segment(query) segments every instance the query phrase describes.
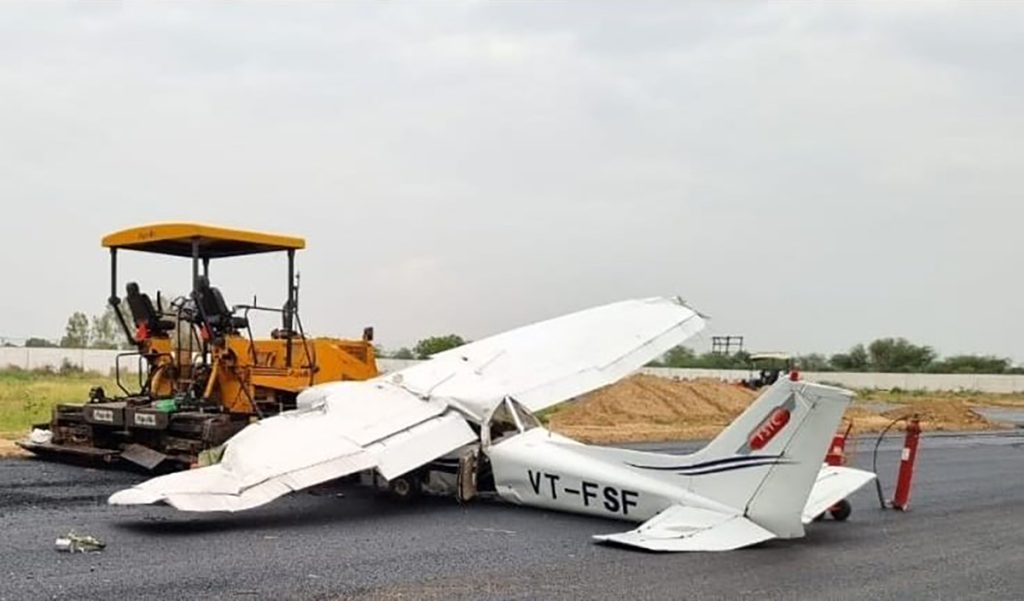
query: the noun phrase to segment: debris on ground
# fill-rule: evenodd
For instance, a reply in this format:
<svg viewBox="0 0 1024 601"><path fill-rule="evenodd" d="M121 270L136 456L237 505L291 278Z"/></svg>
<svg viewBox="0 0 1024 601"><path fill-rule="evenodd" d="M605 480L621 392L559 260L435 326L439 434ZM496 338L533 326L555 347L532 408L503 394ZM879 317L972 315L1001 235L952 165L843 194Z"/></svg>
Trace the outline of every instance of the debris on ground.
<svg viewBox="0 0 1024 601"><path fill-rule="evenodd" d="M89 552L100 551L104 549L106 544L94 536L78 534L72 531L62 536L57 538L55 542L56 550L62 552L76 553L77 552Z"/></svg>
<svg viewBox="0 0 1024 601"><path fill-rule="evenodd" d="M33 428L29 435L29 441L38 444L47 444L52 442L53 433L49 430L45 430L37 428Z"/></svg>

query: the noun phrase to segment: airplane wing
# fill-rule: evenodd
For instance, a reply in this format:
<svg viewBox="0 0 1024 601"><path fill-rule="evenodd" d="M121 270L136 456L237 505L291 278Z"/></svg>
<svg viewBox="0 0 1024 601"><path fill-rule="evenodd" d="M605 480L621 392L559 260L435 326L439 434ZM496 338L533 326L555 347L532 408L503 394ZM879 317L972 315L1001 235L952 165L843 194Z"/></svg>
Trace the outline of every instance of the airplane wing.
<svg viewBox="0 0 1024 601"><path fill-rule="evenodd" d="M615 534L593 536L596 540L654 551L678 552L683 551L726 551L752 545L776 537L772 533L739 514L732 514L682 505L673 505L632 531Z"/></svg>
<svg viewBox="0 0 1024 601"><path fill-rule="evenodd" d="M829 508L876 478L876 474L867 471L846 467L824 465L818 475L802 514L802 522L807 525Z"/></svg>
<svg viewBox="0 0 1024 601"><path fill-rule="evenodd" d="M249 426L228 441L220 464L159 477L110 496L110 504L146 504L164 501L179 509L194 511L238 511L261 505L284 494L362 470L375 469L389 480L478 439L466 420L480 422L503 397L512 396L536 411L618 380L704 328L704 319L678 299L654 298L610 304L523 327L436 355L431 361L365 382L336 382L313 387L300 394L297 409Z"/></svg>
<svg viewBox="0 0 1024 601"><path fill-rule="evenodd" d="M334 387L334 392L315 406L265 419L249 426L228 441L220 464L161 476L112 495L108 501L114 505L147 504L163 501L183 511L240 511L261 505L287 493L357 472L376 468L387 480L396 477L479 438L462 417L450 411L444 403L419 398L402 389L380 381L373 380L364 382L345 382Z"/></svg>
<svg viewBox="0 0 1024 601"><path fill-rule="evenodd" d="M387 377L414 393L445 399L479 421L503 396L511 396L533 411L538 411L614 382L628 375L703 329L705 322L702 316L678 299L657 297L613 303L530 325L437 354L430 360Z"/></svg>

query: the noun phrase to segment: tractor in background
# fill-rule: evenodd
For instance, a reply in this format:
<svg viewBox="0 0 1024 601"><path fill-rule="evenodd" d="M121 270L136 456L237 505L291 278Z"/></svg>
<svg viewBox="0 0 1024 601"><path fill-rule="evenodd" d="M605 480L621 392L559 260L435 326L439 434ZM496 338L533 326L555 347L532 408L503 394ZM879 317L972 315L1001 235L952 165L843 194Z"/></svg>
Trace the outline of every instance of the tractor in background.
<svg viewBox="0 0 1024 601"><path fill-rule="evenodd" d="M779 378L791 372L794 366L791 356L785 353L776 352L751 354L750 359L750 375L748 379L742 381L743 385L753 390L757 390L762 387L774 384Z"/></svg>

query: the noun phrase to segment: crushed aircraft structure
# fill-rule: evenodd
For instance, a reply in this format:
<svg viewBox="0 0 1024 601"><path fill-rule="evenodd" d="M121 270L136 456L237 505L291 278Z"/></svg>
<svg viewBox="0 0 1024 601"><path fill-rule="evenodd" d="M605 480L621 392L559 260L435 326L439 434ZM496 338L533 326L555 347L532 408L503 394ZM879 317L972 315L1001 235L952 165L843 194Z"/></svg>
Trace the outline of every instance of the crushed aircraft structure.
<svg viewBox="0 0 1024 601"><path fill-rule="evenodd" d="M874 478L870 472L821 463L852 395L848 390L780 378L703 450L684 456L585 445L546 430L534 413L619 380L704 329L704 317L676 298L654 298L619 302L536 323L435 355L430 361L366 381L322 384L300 393L297 409L250 425L227 442L221 461L214 465L161 476L110 496L111 505L165 503L183 511L241 511L260 506L288 493L347 476L368 472L386 480L399 495L423 490L452 494L465 500L484 492L512 503L640 522L635 530L594 537L600 541L656 551L724 551L771 539L802 537L805 524Z"/></svg>

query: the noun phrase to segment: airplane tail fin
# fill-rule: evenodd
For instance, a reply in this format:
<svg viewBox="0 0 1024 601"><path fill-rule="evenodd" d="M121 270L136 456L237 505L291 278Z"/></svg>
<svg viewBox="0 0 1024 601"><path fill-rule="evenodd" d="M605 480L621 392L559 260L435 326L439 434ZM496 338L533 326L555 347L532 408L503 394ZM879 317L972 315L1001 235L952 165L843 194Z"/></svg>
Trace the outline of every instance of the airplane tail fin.
<svg viewBox="0 0 1024 601"><path fill-rule="evenodd" d="M737 507L743 507L748 518L783 538L803 535L802 512L821 467L830 442L853 395L850 391L816 384L781 380L771 387L715 439L694 457L695 461L716 462L723 471L693 477L690 490Z"/></svg>
<svg viewBox="0 0 1024 601"><path fill-rule="evenodd" d="M671 476L676 483L681 475L688 480L687 487L691 492L742 511L749 520L785 539L803 535L802 513L819 472L830 441L853 394L847 390L821 385L780 379L749 406L741 415L702 450L686 458L686 465L679 465L679 457L670 465L667 456L663 456L664 465L646 467Z"/></svg>

